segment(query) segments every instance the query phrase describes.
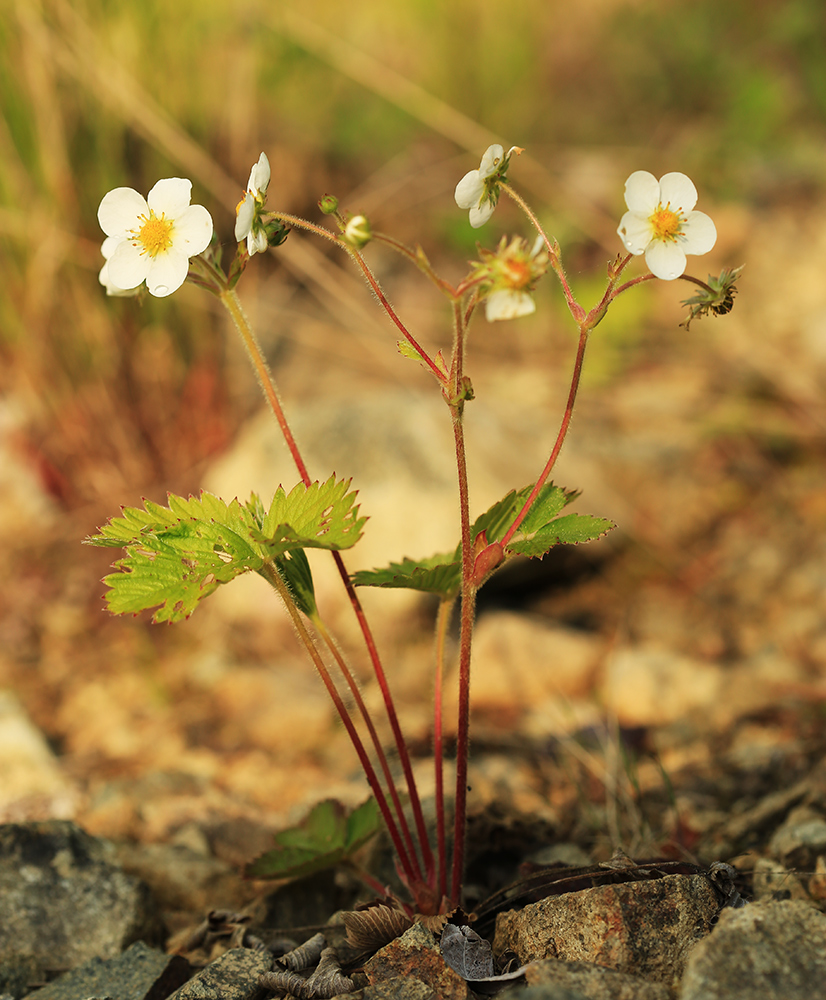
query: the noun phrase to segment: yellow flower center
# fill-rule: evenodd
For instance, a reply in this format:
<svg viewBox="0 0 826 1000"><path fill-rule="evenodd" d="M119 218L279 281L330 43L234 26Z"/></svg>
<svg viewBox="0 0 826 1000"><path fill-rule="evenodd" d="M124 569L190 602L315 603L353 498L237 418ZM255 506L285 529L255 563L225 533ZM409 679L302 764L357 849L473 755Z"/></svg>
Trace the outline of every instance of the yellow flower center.
<svg viewBox="0 0 826 1000"><path fill-rule="evenodd" d="M682 225L686 218L679 211L675 212L670 208L670 201L664 208L660 202L654 213L650 216L649 221L654 231L655 238L665 241L676 242L677 237L682 236Z"/></svg>
<svg viewBox="0 0 826 1000"><path fill-rule="evenodd" d="M173 243L172 234L174 227L172 221L166 219L164 213L159 217L150 209L149 216L139 216L144 223L136 233L137 239L143 246L143 252L154 258L170 249Z"/></svg>

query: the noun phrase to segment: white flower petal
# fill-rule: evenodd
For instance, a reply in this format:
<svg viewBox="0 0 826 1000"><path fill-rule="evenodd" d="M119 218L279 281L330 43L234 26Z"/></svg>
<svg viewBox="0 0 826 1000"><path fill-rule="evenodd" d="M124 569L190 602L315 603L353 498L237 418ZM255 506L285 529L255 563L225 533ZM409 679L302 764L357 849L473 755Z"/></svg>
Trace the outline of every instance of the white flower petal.
<svg viewBox="0 0 826 1000"><path fill-rule="evenodd" d="M717 235L716 227L710 217L700 211L694 211L689 214L684 227L684 237L680 244L685 254L701 255L710 251L716 243Z"/></svg>
<svg viewBox="0 0 826 1000"><path fill-rule="evenodd" d="M486 300L486 317L489 322L514 318L535 312L536 307L533 298L529 293L505 289L491 293Z"/></svg>
<svg viewBox="0 0 826 1000"><path fill-rule="evenodd" d="M678 172L672 172L664 175L659 182L660 195L659 200L663 206L669 205L673 211L680 211L686 216L694 207L698 198L696 187L686 175Z"/></svg>
<svg viewBox="0 0 826 1000"><path fill-rule="evenodd" d="M182 178L167 178L158 181L149 192L147 199L149 207L158 215L165 214L168 219L176 220L190 206L192 182Z"/></svg>
<svg viewBox="0 0 826 1000"><path fill-rule="evenodd" d="M255 202L252 194L246 194L244 200L238 205L235 227L235 239L240 242L250 234L255 210Z"/></svg>
<svg viewBox="0 0 826 1000"><path fill-rule="evenodd" d="M108 274L110 282L115 286L122 289L129 289L134 288L142 283L148 274L151 261L150 257L142 252L142 248L133 241L122 240L108 260Z"/></svg>
<svg viewBox="0 0 826 1000"><path fill-rule="evenodd" d="M263 151L257 162L252 168L248 185L248 191L254 195L264 195L270 182L271 174L270 164L266 155Z"/></svg>
<svg viewBox="0 0 826 1000"><path fill-rule="evenodd" d="M627 251L635 255L643 254L653 238L653 231L647 217L633 211L628 211L622 218L617 231L620 236Z"/></svg>
<svg viewBox="0 0 826 1000"><path fill-rule="evenodd" d="M645 252L645 260L650 271L657 277L664 280L674 280L684 273L686 266L686 256L681 246L673 242L657 240L651 242Z"/></svg>
<svg viewBox="0 0 826 1000"><path fill-rule="evenodd" d="M151 261L146 278L148 290L154 297L165 297L178 289L186 279L189 268L189 258L186 253L172 247L168 252L159 255Z"/></svg>
<svg viewBox="0 0 826 1000"><path fill-rule="evenodd" d="M101 246L101 255L107 260L111 257L117 247L123 240L121 236L108 236L103 242Z"/></svg>
<svg viewBox="0 0 826 1000"><path fill-rule="evenodd" d="M209 244L213 233L213 224L211 216L207 209L200 205L191 205L176 219L172 233L173 249L182 251L189 257L195 256L203 252Z"/></svg>
<svg viewBox="0 0 826 1000"><path fill-rule="evenodd" d="M470 170L457 184L454 195L456 203L460 209L469 209L478 204L484 193L484 183L478 170Z"/></svg>
<svg viewBox="0 0 826 1000"><path fill-rule="evenodd" d="M267 250L268 246L268 242L266 234L262 229L256 233L250 232L247 237L247 244L248 254L251 256L258 252L263 252Z"/></svg>
<svg viewBox="0 0 826 1000"><path fill-rule="evenodd" d="M469 216L469 221L472 228L479 228L489 220L495 210L495 206L491 201L486 201L480 205L475 205L470 207Z"/></svg>
<svg viewBox="0 0 826 1000"><path fill-rule="evenodd" d="M98 220L102 230L110 237L124 237L136 227L139 216L148 215L149 207L146 200L136 190L126 187L120 187L108 192L103 198L98 209Z"/></svg>
<svg viewBox="0 0 826 1000"><path fill-rule="evenodd" d="M636 171L630 175L625 184L625 199L629 210L647 216L651 214L657 207L660 200L660 185L654 175L646 171Z"/></svg>
<svg viewBox="0 0 826 1000"><path fill-rule="evenodd" d="M502 145L498 144L492 144L484 153L480 164L479 173L482 179L486 179L495 173L501 165L504 155L504 149Z"/></svg>

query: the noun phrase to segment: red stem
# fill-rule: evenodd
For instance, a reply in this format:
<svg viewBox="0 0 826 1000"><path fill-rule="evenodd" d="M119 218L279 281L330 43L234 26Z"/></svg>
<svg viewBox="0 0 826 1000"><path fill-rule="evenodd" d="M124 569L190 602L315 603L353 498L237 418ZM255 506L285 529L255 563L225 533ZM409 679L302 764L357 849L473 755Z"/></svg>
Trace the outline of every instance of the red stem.
<svg viewBox="0 0 826 1000"><path fill-rule="evenodd" d="M436 624L435 646L436 666L434 684L434 740L435 800L437 827L438 887L440 901L447 895L446 817L445 812L443 759L443 693L445 644L451 613L456 599L440 601Z"/></svg>
<svg viewBox="0 0 826 1000"><path fill-rule="evenodd" d="M587 343L589 329L586 323L581 323L578 348L565 411L557 437L549 458L538 480L521 510L501 540L502 547L506 548L508 543L524 519L542 487L548 478L556 461L565 439L570 423L580 382L585 350Z"/></svg>
<svg viewBox="0 0 826 1000"><path fill-rule="evenodd" d="M463 374L465 330L461 302L454 303L454 325L455 337L451 377L453 398L450 402L455 442L460 509L462 566L461 615L459 654L459 697L457 727L456 770L456 791L455 795L453 861L450 898L456 904L460 899L463 879L466 827L468 759L469 753L469 702L471 649L476 589L473 580L474 558L470 528L466 456L462 420L464 401L460 398Z"/></svg>

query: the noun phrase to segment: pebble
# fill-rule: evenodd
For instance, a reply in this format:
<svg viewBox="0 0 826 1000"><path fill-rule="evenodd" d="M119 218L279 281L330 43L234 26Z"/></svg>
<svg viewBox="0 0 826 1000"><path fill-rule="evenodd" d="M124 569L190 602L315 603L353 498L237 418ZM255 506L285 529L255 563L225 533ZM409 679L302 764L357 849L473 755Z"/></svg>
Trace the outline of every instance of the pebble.
<svg viewBox="0 0 826 1000"><path fill-rule="evenodd" d="M712 934L696 946L689 958L679 994L679 1000L811 1000L824 996L826 980L826 917L806 903L794 900L756 902L738 910L724 909Z"/></svg>

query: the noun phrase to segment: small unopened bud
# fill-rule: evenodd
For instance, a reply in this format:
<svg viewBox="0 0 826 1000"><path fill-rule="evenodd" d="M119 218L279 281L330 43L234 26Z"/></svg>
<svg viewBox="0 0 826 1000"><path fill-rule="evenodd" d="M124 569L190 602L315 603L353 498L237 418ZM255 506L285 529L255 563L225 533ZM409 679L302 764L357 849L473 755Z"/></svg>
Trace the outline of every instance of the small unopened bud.
<svg viewBox="0 0 826 1000"><path fill-rule="evenodd" d="M323 213L328 215L333 214L338 210L338 199L332 195L324 195L318 202L320 208Z"/></svg>
<svg viewBox="0 0 826 1000"><path fill-rule="evenodd" d="M372 240L372 232L369 221L364 215L358 215L351 218L348 222L342 235L343 240L355 249L360 249Z"/></svg>

